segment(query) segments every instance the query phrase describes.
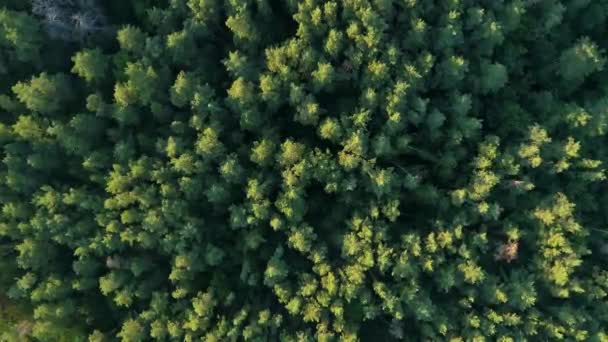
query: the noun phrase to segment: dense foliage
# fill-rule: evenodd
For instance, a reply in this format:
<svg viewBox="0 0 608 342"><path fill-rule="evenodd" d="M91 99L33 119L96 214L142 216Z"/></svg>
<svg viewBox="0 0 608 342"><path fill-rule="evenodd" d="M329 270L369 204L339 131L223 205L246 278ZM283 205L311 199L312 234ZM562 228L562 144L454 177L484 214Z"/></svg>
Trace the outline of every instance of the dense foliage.
<svg viewBox="0 0 608 342"><path fill-rule="evenodd" d="M0 232L3 274L10 298L33 305L31 338L42 341L59 339L59 328L75 322L90 341L430 341L608 341L608 184L606 178L608 118L608 0L171 0L167 1L5 0L0 8Z"/></svg>

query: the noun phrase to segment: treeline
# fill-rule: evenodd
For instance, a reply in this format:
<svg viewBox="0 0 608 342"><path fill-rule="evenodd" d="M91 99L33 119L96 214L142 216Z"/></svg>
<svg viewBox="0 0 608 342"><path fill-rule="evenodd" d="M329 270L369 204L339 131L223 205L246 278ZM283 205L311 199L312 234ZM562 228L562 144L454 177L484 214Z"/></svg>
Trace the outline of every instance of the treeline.
<svg viewBox="0 0 608 342"><path fill-rule="evenodd" d="M608 189L606 179L608 112L608 0L182 0L158 1L8 0L0 10L0 240L7 295L34 307L30 338L41 341L58 340L72 333L90 341L480 341L608 341Z"/></svg>

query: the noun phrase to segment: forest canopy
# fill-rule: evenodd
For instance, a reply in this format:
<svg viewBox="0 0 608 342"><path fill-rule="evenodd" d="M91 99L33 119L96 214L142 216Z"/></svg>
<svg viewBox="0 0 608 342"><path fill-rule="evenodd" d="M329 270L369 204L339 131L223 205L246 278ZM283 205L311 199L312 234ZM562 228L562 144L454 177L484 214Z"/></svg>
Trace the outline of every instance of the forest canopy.
<svg viewBox="0 0 608 342"><path fill-rule="evenodd" d="M606 178L608 118L608 0L99 0L3 0L0 9L0 303L8 299L32 314L1 338L10 341L366 341L608 341L608 182Z"/></svg>

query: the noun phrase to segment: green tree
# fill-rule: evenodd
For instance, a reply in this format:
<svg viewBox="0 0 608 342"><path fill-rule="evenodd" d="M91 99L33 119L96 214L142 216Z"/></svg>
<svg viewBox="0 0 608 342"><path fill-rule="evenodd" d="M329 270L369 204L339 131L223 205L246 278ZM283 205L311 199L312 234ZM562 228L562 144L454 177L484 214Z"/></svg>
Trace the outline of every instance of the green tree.
<svg viewBox="0 0 608 342"><path fill-rule="evenodd" d="M40 24L36 19L21 11L13 11L6 8L0 8L0 45L7 49L5 52L12 52L17 61L27 63L36 63L40 61L43 37L40 31Z"/></svg>
<svg viewBox="0 0 608 342"><path fill-rule="evenodd" d="M575 45L561 53L559 61L559 73L566 81L575 81L582 80L594 72L600 71L603 69L605 62L605 58L602 52L594 42L587 37L583 37L577 41Z"/></svg>
<svg viewBox="0 0 608 342"><path fill-rule="evenodd" d="M129 342L134 342L143 341L145 337L144 333L144 329L141 325L137 320L132 319L125 322L117 336L122 340L120 341Z"/></svg>
<svg viewBox="0 0 608 342"><path fill-rule="evenodd" d="M96 49L79 51L76 55L71 58L74 65L71 71L84 79L88 82L103 80L106 76L106 71L108 67L109 60L102 52L99 48Z"/></svg>
<svg viewBox="0 0 608 342"><path fill-rule="evenodd" d="M45 71L37 76L32 77L29 82L19 82L11 88L19 100L29 109L36 112L45 113L53 113L58 111L65 102L71 99L71 87L70 82L67 76L63 74L48 75Z"/></svg>

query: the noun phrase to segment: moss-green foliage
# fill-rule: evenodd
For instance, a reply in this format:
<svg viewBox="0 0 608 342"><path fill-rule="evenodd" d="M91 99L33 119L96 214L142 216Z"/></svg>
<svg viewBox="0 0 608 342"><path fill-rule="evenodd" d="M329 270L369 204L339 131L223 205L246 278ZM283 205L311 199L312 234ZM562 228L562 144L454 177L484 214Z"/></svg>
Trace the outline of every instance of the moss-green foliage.
<svg viewBox="0 0 608 342"><path fill-rule="evenodd" d="M606 178L608 113L608 2L604 0L398 0L172 0L168 1L99 1L95 10L110 19L103 28L77 30L97 33L64 40L48 22L48 8L38 6L35 15L24 1L3 2L0 17L0 243L3 249L1 286L14 304L6 307L20 318L1 318L3 333L20 321L30 322L28 338L41 341L276 341L608 341L608 187ZM78 12L87 1L36 1Z"/></svg>

